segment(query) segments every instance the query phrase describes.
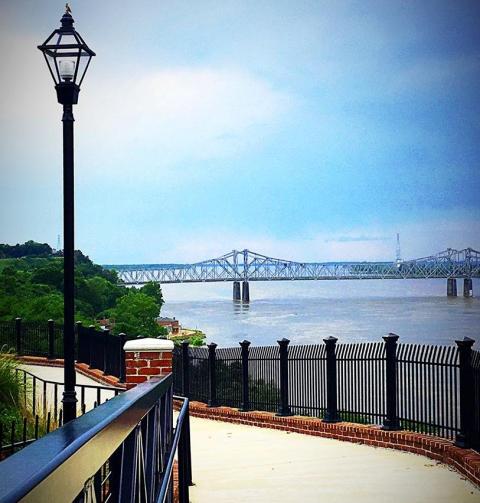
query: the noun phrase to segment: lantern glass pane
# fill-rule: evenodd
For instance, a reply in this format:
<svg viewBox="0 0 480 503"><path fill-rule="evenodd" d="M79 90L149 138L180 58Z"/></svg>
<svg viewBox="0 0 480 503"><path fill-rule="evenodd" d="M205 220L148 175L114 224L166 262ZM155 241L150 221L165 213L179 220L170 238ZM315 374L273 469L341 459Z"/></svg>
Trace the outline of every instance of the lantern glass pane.
<svg viewBox="0 0 480 503"><path fill-rule="evenodd" d="M54 58L46 53L43 54L45 54L45 58L47 62L50 71L55 82L57 85L60 81L60 77L58 73L57 68L55 64L55 58Z"/></svg>
<svg viewBox="0 0 480 503"><path fill-rule="evenodd" d="M84 52L82 52L82 56L78 58L78 66L76 82L80 86L82 82L89 63L91 59L91 56Z"/></svg>
<svg viewBox="0 0 480 503"><path fill-rule="evenodd" d="M59 43L60 46L71 45L78 46L78 42L74 35L72 34L61 34L61 37Z"/></svg>

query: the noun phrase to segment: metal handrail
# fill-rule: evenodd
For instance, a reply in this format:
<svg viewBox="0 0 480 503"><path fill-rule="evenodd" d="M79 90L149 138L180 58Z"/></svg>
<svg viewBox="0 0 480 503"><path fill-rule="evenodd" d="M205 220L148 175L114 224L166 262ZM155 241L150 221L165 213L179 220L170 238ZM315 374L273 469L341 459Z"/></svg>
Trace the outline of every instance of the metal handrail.
<svg viewBox="0 0 480 503"><path fill-rule="evenodd" d="M52 501L73 501L83 489L86 481L96 474L99 470L163 396L168 395L172 385L172 375L170 374L160 379L154 378L134 388L128 392L122 393L88 413L70 422L3 461L0 465L0 502L5 503L16 502L23 498L25 502Z"/></svg>
<svg viewBox="0 0 480 503"><path fill-rule="evenodd" d="M169 493L170 482L172 475L175 456L178 447L181 440L183 440L182 451L179 455L184 459L179 459L179 495L180 503L188 503L189 499L188 488L192 484L191 475L190 441L189 418L189 399L184 397L174 396L174 400L183 401L183 403L179 413L174 431L174 436L170 453L165 470L165 475L161 485L159 495L157 499L157 503L165 503ZM181 471L183 476L180 476Z"/></svg>

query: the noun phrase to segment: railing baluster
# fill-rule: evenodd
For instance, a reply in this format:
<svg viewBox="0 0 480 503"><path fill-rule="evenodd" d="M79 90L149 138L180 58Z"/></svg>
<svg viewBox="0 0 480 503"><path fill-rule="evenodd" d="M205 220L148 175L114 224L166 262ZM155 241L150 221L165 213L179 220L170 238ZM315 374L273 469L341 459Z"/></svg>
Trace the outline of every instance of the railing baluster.
<svg viewBox="0 0 480 503"><path fill-rule="evenodd" d="M289 404L289 394L288 357L288 345L290 341L284 338L278 341L280 354L280 405L277 414L279 416L291 416L292 414Z"/></svg>
<svg viewBox="0 0 480 503"><path fill-rule="evenodd" d="M324 339L326 351L326 377L327 381L326 385L327 397L327 407L323 421L327 423L335 423L341 421L337 409L337 369L335 348L338 339L331 336Z"/></svg>
<svg viewBox="0 0 480 503"><path fill-rule="evenodd" d="M467 448L471 445L473 410L474 397L472 361L472 347L475 341L470 338L466 337L462 340L455 340L458 350L460 366L460 394L459 398L460 404L460 431L456 434L455 445L462 448Z"/></svg>
<svg viewBox="0 0 480 503"><path fill-rule="evenodd" d="M55 358L54 349L54 320L50 319L49 321L48 319L48 359L53 359Z"/></svg>
<svg viewBox="0 0 480 503"><path fill-rule="evenodd" d="M189 341L182 341L181 345L182 351L182 396L188 398L190 395L190 377L189 366L190 368L189 361Z"/></svg>
<svg viewBox="0 0 480 503"><path fill-rule="evenodd" d="M23 419L23 436L22 434L23 447L27 446L26 445L27 437L27 419L25 416Z"/></svg>
<svg viewBox="0 0 480 503"><path fill-rule="evenodd" d="M43 395L42 399L43 405L43 416L45 419L46 414L47 404L47 382L45 381L43 381Z"/></svg>
<svg viewBox="0 0 480 503"><path fill-rule="evenodd" d="M108 348L109 330L104 330L102 335L102 342L103 362L103 366L102 370L104 375L107 375L109 371L108 358Z"/></svg>
<svg viewBox="0 0 480 503"><path fill-rule="evenodd" d="M209 356L208 360L209 380L209 392L208 407L216 407L218 406L216 394L216 350L217 344L212 342L208 346Z"/></svg>
<svg viewBox="0 0 480 503"><path fill-rule="evenodd" d="M397 413L397 366L396 353L397 343L399 336L391 333L383 338L385 342L386 360L386 399L387 413L382 428L386 430L396 430L400 429L400 426Z"/></svg>
<svg viewBox="0 0 480 503"><path fill-rule="evenodd" d="M16 351L17 355L22 355L22 319L18 316L15 320L16 345Z"/></svg>
<svg viewBox="0 0 480 503"><path fill-rule="evenodd" d="M95 357L95 353L97 349L95 342L96 335L95 328L92 324L88 328L88 341L89 357L88 362L89 368L94 368L94 362L96 361Z"/></svg>
<svg viewBox="0 0 480 503"><path fill-rule="evenodd" d="M35 376L33 376L32 382L33 380L32 389L32 410L34 416L36 413L36 380L37 380Z"/></svg>
<svg viewBox="0 0 480 503"><path fill-rule="evenodd" d="M250 342L246 340L239 343L241 347L242 371L242 401L240 411L245 412L250 411L249 385L249 350Z"/></svg>
<svg viewBox="0 0 480 503"><path fill-rule="evenodd" d="M54 419L58 418L57 417L58 401L58 385L59 384L55 383L54 388Z"/></svg>
<svg viewBox="0 0 480 503"><path fill-rule="evenodd" d="M85 409L86 405L85 400L85 386L83 385L82 384L80 388L81 390L81 408L84 409Z"/></svg>

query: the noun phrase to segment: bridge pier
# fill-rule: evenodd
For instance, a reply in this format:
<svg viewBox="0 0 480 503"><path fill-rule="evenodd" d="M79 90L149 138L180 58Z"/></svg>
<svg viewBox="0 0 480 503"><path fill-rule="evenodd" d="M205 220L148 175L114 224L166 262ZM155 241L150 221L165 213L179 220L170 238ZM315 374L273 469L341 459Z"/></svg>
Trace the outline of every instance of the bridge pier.
<svg viewBox="0 0 480 503"><path fill-rule="evenodd" d="M247 303L250 302L249 286L249 282L247 281L243 281L242 284L242 301Z"/></svg>
<svg viewBox="0 0 480 503"><path fill-rule="evenodd" d="M473 297L473 288L472 279L470 278L464 278L463 295L465 297L470 298L468 297Z"/></svg>
<svg viewBox="0 0 480 503"><path fill-rule="evenodd" d="M447 278L447 295L448 297L457 296L457 283L456 278Z"/></svg>
<svg viewBox="0 0 480 503"><path fill-rule="evenodd" d="M241 299L241 291L240 282L238 281L234 281L233 284L233 300L236 301L240 301Z"/></svg>

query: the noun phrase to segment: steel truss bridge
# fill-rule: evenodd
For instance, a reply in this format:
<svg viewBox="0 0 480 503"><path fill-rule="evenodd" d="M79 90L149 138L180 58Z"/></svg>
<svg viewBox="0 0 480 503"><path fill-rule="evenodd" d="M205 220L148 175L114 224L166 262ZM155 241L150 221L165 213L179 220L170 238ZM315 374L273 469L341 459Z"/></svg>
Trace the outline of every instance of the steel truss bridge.
<svg viewBox="0 0 480 503"><path fill-rule="evenodd" d="M126 285L141 285L151 281L162 283L187 283L228 281L233 282L292 280L327 280L394 279L467 278L480 277L480 252L470 248L459 250L449 249L432 256L411 260L388 262L335 262L317 263L297 262L269 257L246 249L242 251L235 250L220 257L191 264L151 264L129 265L104 265L105 268L117 271L120 280Z"/></svg>

